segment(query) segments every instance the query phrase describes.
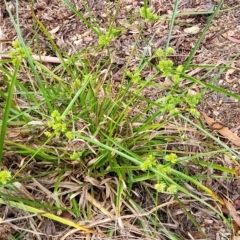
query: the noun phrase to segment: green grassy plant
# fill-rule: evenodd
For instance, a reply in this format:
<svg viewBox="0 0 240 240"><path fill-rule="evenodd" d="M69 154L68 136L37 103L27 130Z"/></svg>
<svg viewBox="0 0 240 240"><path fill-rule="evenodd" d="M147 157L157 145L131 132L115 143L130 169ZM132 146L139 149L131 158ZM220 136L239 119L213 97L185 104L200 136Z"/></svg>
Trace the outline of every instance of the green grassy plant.
<svg viewBox="0 0 240 240"><path fill-rule="evenodd" d="M31 51L22 38L18 23L9 12L17 32L19 41L13 43L14 50L9 54L15 69L11 71L6 68L2 61L0 68L5 73L8 83L7 93L0 92L1 96L6 103L1 124L0 151L0 158L1 164L5 149L9 149L27 158L26 164L11 175L9 171L1 170L0 175L0 181L4 189L10 189L17 190L12 183L27 180L20 176L27 165L34 161L46 162L52 166L45 174L54 175L56 179L53 193L55 197L52 205L34 205L34 201L23 202L21 198L1 194L0 204L8 204L3 200L9 198L9 205L30 212L35 213L81 230L87 233L94 233L89 229L46 212L53 207L61 212L66 210L72 213L78 220L91 219L92 215L92 208L90 204L84 209L79 208L77 200L78 193L72 192L67 196L71 199L69 207L64 207L58 197L58 193L64 173L69 172L74 173L76 164L81 170L81 174L95 180L112 178L117 180L108 185L112 198L116 217L120 217L123 205L135 214L144 215L149 223L148 227L145 223L143 218L139 217L137 223L142 229L143 235L149 237L156 237L159 232L170 239L181 239L176 234L162 225L160 217L157 213L158 197L162 194L170 196L179 204L196 227L200 231L206 236L192 214L187 211L179 195L184 194L189 198L197 201L215 213L227 223L230 229L231 224L218 209L212 206L213 201L223 205L223 200L205 185L206 175L189 175L184 163L190 162L205 169L210 168L232 175L236 172L229 168L216 164L208 164L201 159L207 156L212 156L222 153L232 156L236 156L235 152L225 144L213 136L200 123L200 114L195 107L202 99L202 94L198 93L194 95L188 93L189 88L200 83L204 90L211 89L217 92L225 93L239 99L237 95L195 78L187 75L186 70L191 67L190 63L202 39L204 33L209 27L213 18L219 11L222 1L212 16L186 62L176 67L170 57L175 52L169 45L172 30L176 16L178 1L176 1L170 24L170 29L166 49L156 49L152 56L147 57L143 54L137 66L133 69L126 65L120 84L116 87L111 80L111 71L105 67L111 64L111 56L108 47L115 38L121 35L123 30L114 25L114 21L109 23L109 27L105 33L101 31L100 25L95 18L90 22L67 1L62 1L76 14L97 37L99 41L94 47L77 53L65 61L61 52L56 45L46 27L34 15L33 18L51 44L53 49L63 62L54 69L48 69L43 63L34 61L31 56ZM169 147L173 143L186 143L189 139L177 125L175 134L161 134L162 129L171 123L183 121L212 139L218 147L211 149L205 153L189 154L183 150L179 150ZM142 187L155 205L156 210L147 215L147 210L132 197L131 192L136 184ZM17 126L21 126L24 131L34 139L34 145L16 142L11 139L5 139L6 133ZM148 20L162 20L153 13L146 0L138 16ZM18 73L23 69L32 73L35 79L34 83L22 83L18 78ZM163 92L160 97L148 98L144 93L150 86ZM107 50L109 59L103 62L101 57L96 61L90 54L94 50L96 55L103 49ZM189 184L198 191L208 196L211 201L205 201L197 194L185 188L185 184ZM15 93L21 100L28 104L25 109L20 109L12 100ZM170 86L162 86L155 81L158 76L170 82ZM151 68L154 73L150 76L142 78L142 74L147 68ZM183 90L179 87L184 80L191 81L190 86ZM88 189L89 195L96 196L95 188L93 184ZM42 176L43 175L28 175L28 180ZM89 54L90 60L83 59L84 54ZM33 130L38 130L38 137L34 137ZM136 50L134 45L129 61ZM108 235L113 234L109 228ZM89 186L84 183L80 187ZM105 70L106 76L102 74Z"/></svg>

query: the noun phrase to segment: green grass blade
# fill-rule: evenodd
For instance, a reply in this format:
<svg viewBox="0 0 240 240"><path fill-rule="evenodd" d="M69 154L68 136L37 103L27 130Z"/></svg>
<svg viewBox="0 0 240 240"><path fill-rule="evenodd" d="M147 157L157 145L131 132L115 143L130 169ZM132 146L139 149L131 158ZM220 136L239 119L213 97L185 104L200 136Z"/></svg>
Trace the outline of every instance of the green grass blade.
<svg viewBox="0 0 240 240"><path fill-rule="evenodd" d="M16 66L15 67L14 73L11 80L10 86L8 92L7 100L6 101L6 105L4 111L2 124L1 128L0 141L0 167L2 163L4 145L5 135L7 130L7 126L8 122L10 109L12 104L12 101L13 93L16 81L17 75L21 63L22 62L18 61Z"/></svg>
<svg viewBox="0 0 240 240"><path fill-rule="evenodd" d="M188 69L189 66L192 59L195 55L203 38L205 35L217 13L218 13L222 6L224 2L224 0L221 0L218 5L217 7L209 18L207 23L204 28L196 43L195 44L195 45L188 58L184 64L183 67L183 72L187 69Z"/></svg>
<svg viewBox="0 0 240 240"><path fill-rule="evenodd" d="M179 1L180 0L175 0L173 12L171 18L169 29L168 34L166 45L166 50L169 47L170 41L172 34L173 29L176 16L177 16L177 12ZM165 56L166 58L166 55Z"/></svg>
<svg viewBox="0 0 240 240"><path fill-rule="evenodd" d="M68 2L70 1L64 0L61 1L67 6L82 20L93 32L94 33L98 36L102 35L101 34L101 32L99 30L99 26L96 27L95 25L95 27L78 11ZM95 22L96 24L96 21Z"/></svg>

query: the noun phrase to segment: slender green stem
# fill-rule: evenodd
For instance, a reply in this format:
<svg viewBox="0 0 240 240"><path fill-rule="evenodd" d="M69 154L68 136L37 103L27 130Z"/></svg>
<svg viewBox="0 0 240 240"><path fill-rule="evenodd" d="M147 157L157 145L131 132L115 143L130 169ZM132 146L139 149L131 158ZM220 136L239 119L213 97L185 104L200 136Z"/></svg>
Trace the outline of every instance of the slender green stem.
<svg viewBox="0 0 240 240"><path fill-rule="evenodd" d="M0 141L0 166L2 163L3 151L4 147L4 143L7 127L9 116L10 109L12 104L12 99L15 83L16 85L16 80L18 71L21 64L20 60L19 62L18 60L17 63L15 67L13 77L12 75L11 81L8 92L7 100L6 101L6 105L4 111L2 124L1 128Z"/></svg>

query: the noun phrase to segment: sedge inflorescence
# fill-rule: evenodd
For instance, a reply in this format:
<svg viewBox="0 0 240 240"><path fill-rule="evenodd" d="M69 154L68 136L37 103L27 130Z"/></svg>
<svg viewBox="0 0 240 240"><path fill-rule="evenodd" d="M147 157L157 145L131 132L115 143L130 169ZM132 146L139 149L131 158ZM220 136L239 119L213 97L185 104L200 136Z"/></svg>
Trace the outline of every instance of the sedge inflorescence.
<svg viewBox="0 0 240 240"><path fill-rule="evenodd" d="M165 164L158 164L156 157L154 155L150 154L146 159L140 166L140 168L142 171L146 171L152 169L150 168L154 168L162 174L167 175L171 174L172 169L173 165L177 163L177 155L173 153L172 153L165 156ZM155 184L155 189L159 192L166 192L172 194L178 193L177 192L178 190L176 185L171 183L166 182L164 179L158 176L157 179L158 183Z"/></svg>
<svg viewBox="0 0 240 240"><path fill-rule="evenodd" d="M62 134L64 134L68 139L72 139L72 132L67 130L66 116L62 115L56 110L54 110L51 115L51 120L48 122L48 126L53 130L51 131L46 131L45 134L48 137L58 137Z"/></svg>
<svg viewBox="0 0 240 240"><path fill-rule="evenodd" d="M6 170L2 170L1 172L0 170L0 185L5 185L10 181L11 177L11 172L10 172Z"/></svg>

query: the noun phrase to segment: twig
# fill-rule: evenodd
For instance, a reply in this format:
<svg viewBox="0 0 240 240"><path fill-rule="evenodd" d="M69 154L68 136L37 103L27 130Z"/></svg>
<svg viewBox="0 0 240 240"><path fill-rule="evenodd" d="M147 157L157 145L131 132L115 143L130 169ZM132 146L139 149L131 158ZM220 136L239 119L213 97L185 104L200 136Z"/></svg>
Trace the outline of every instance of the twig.
<svg viewBox="0 0 240 240"><path fill-rule="evenodd" d="M39 55L41 56L37 55L32 55L33 60L40 62L56 63L60 63L58 64L62 63L61 59L57 57L45 56ZM10 56L6 54L0 54L0 59L10 59ZM80 66L82 65L78 62L74 63L78 66ZM68 59L64 59L65 62L68 62Z"/></svg>

